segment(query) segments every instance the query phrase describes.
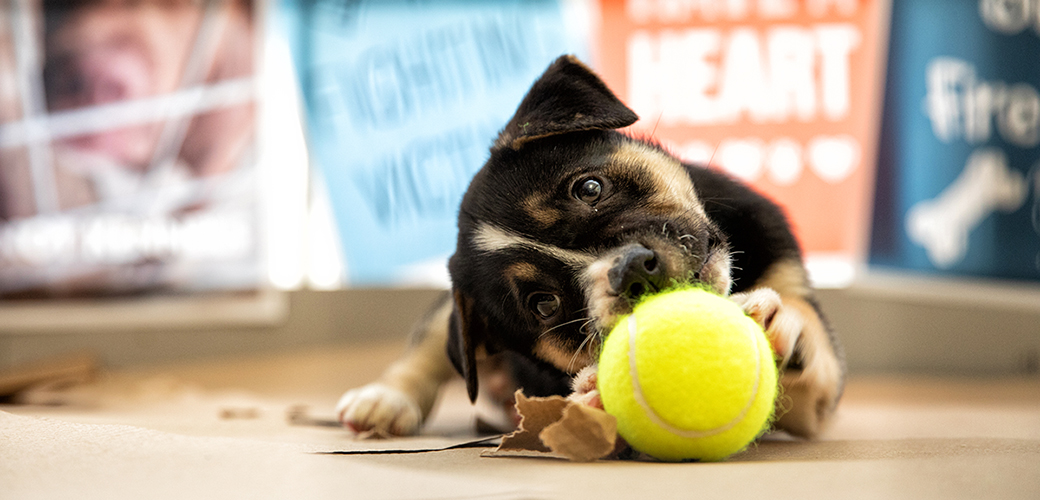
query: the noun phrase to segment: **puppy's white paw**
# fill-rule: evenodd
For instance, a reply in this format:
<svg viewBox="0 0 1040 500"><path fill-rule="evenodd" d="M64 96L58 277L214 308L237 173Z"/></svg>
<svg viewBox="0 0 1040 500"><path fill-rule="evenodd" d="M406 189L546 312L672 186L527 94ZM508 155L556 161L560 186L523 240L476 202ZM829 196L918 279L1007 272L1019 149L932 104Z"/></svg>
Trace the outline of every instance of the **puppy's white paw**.
<svg viewBox="0 0 1040 500"><path fill-rule="evenodd" d="M775 352L781 361L781 366L785 366L793 353L799 337L804 327L803 317L797 311L784 307L779 294L770 288L760 288L751 291L734 294L730 298L742 308L744 312L762 326Z"/></svg>
<svg viewBox="0 0 1040 500"><path fill-rule="evenodd" d="M598 374L598 365L590 365L577 373L572 380L572 392L566 399L576 403L600 409L604 409L597 386Z"/></svg>
<svg viewBox="0 0 1040 500"><path fill-rule="evenodd" d="M358 433L369 432L378 435L403 436L412 435L418 432L422 419L420 406L408 394L384 384L374 383L346 392L339 401L336 408L340 423Z"/></svg>

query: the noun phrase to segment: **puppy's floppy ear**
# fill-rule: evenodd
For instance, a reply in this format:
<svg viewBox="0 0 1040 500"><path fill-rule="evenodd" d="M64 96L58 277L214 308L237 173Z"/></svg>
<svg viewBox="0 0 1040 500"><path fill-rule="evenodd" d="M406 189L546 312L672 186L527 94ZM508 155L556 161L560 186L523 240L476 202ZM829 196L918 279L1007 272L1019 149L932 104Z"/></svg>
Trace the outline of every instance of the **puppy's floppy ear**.
<svg viewBox="0 0 1040 500"><path fill-rule="evenodd" d="M483 318L475 314L473 300L456 289L454 295L454 309L450 319L447 346L448 355L453 365L466 382L467 392L471 403L476 401L478 388L478 378L476 352L478 347L484 344L486 328L486 324Z"/></svg>
<svg viewBox="0 0 1040 500"><path fill-rule="evenodd" d="M609 89L604 82L574 56L562 56L555 61L533 85L521 103L514 116L499 136L495 144L498 148L508 147L517 150L529 141L562 133L591 130L605 130L621 128L633 124L638 120L638 116L621 102Z"/></svg>

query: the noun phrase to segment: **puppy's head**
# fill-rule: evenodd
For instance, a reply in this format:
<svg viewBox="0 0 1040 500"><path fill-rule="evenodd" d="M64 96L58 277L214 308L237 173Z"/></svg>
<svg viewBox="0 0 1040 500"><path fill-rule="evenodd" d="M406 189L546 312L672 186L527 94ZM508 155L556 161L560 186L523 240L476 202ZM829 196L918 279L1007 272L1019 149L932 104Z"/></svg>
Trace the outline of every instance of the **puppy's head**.
<svg viewBox="0 0 1040 500"><path fill-rule="evenodd" d="M561 57L535 83L491 149L490 159L474 178L460 206L457 250L449 262L455 300L448 350L453 362L467 381L471 399L476 397L477 383L475 364L479 351L513 350L568 374L594 363L600 340L641 295L688 282L701 282L724 294L730 287L729 252L725 237L707 217L685 165L659 148L616 132L638 119L590 70L572 57Z"/></svg>

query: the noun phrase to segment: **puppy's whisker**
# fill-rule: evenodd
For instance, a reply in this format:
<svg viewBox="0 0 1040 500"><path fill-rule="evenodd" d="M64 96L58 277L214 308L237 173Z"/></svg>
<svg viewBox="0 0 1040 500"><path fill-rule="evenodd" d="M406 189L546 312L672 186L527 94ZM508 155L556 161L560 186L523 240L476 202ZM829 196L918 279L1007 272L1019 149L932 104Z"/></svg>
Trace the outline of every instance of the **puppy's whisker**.
<svg viewBox="0 0 1040 500"><path fill-rule="evenodd" d="M722 198L705 198L701 201L706 204L711 203L715 204L728 209L733 209L734 207L726 204L722 202Z"/></svg>
<svg viewBox="0 0 1040 500"><path fill-rule="evenodd" d="M539 338L545 335L550 333L555 330L562 327L579 322L590 320L591 319L586 317L583 317L568 321L552 327L542 332L539 336Z"/></svg>
<svg viewBox="0 0 1040 500"><path fill-rule="evenodd" d="M597 344L593 341L599 336L597 331L586 332L585 338L576 350L568 364L568 370L573 370L577 358L583 350L588 349L588 353L589 357L594 359L597 353L594 350ZM582 325L581 330L584 331L587 326L596 322L595 318L590 318Z"/></svg>
<svg viewBox="0 0 1040 500"><path fill-rule="evenodd" d="M591 341L594 337L594 335L586 335L586 337L575 351L570 360L567 366L567 371L571 372L575 371L574 366L579 356L586 347L587 346L591 348L592 344Z"/></svg>
<svg viewBox="0 0 1040 500"><path fill-rule="evenodd" d="M661 112L658 117L650 134L650 139L652 140L655 134L662 117L663 117L663 112ZM713 155L711 156L714 156L714 152ZM717 145L716 148L717 150Z"/></svg>
<svg viewBox="0 0 1040 500"><path fill-rule="evenodd" d="M596 343L591 341L601 338L599 332L594 330L587 332L587 336L590 341L588 344L589 352L594 358L597 353L593 351ZM586 326L589 324L593 323L593 320L591 320L582 327Z"/></svg>
<svg viewBox="0 0 1040 500"><path fill-rule="evenodd" d="M596 331L591 331L587 330L588 326L596 322L596 318L590 318L584 323L579 327L579 331L584 332L587 336L596 335L599 333Z"/></svg>

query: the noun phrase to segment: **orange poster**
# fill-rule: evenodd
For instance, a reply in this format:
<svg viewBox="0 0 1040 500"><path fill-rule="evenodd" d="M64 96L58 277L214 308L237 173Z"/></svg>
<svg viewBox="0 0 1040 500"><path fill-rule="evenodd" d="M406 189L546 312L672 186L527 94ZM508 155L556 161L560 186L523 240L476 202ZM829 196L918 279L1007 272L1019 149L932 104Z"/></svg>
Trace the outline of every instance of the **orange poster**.
<svg viewBox="0 0 1040 500"><path fill-rule="evenodd" d="M846 284L864 258L869 231L889 8L888 0L600 0L601 22L595 45L596 66L609 85L642 118L630 129L636 136L651 137L687 161L710 164L754 185L786 209L804 248L812 277L820 285Z"/></svg>

